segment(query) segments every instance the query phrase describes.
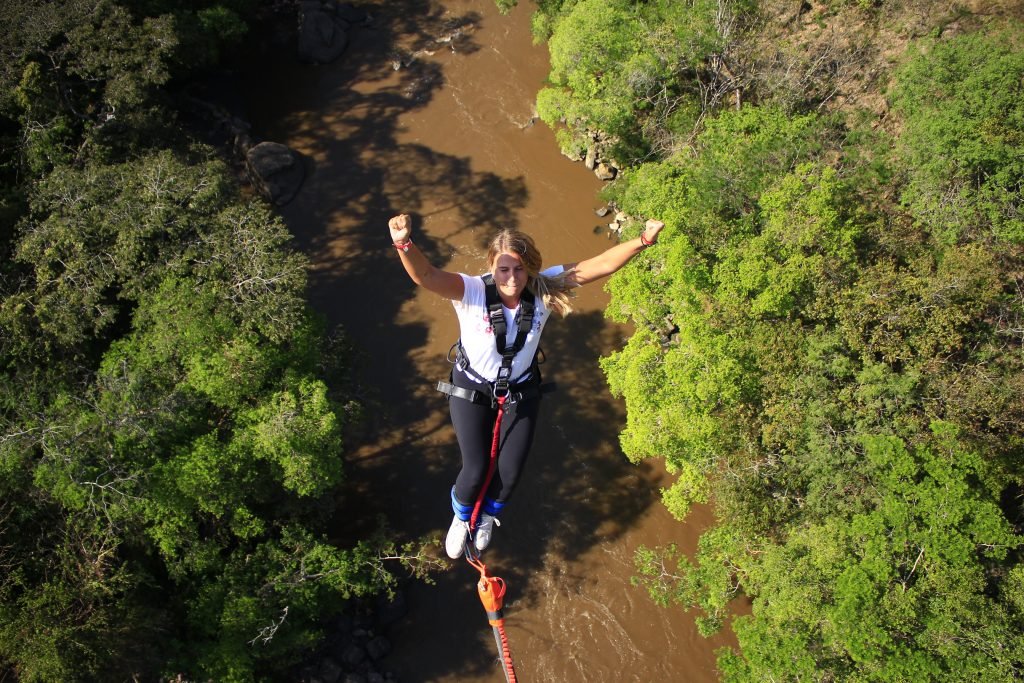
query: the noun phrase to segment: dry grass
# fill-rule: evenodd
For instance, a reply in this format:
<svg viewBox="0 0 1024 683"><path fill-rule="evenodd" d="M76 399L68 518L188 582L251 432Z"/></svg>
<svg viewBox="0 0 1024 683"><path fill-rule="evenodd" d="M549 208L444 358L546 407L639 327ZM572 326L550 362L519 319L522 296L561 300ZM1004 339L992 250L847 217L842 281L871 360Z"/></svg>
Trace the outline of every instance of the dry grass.
<svg viewBox="0 0 1024 683"><path fill-rule="evenodd" d="M876 125L893 126L887 117L889 109L885 94L891 75L909 56L908 48L913 41L930 36L945 37L986 28L997 29L1011 20L1024 20L1024 0L973 0L966 2L923 0L830 0L806 0L800 6L789 0L764 0L759 22L745 33L751 40L739 48L739 57L748 91L746 97L763 103L772 102L792 111L814 109L822 111L853 110L870 112L876 119Z"/></svg>

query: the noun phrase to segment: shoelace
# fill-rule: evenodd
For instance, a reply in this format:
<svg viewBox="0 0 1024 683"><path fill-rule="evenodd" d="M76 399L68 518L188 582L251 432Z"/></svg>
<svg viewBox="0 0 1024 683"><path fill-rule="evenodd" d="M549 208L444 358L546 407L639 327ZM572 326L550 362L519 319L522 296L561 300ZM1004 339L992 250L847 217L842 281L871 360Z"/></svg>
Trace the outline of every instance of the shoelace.
<svg viewBox="0 0 1024 683"><path fill-rule="evenodd" d="M493 526L498 526L500 528L501 524L499 519L495 517L491 517L491 519ZM484 527L481 523L478 527L477 531L479 531Z"/></svg>

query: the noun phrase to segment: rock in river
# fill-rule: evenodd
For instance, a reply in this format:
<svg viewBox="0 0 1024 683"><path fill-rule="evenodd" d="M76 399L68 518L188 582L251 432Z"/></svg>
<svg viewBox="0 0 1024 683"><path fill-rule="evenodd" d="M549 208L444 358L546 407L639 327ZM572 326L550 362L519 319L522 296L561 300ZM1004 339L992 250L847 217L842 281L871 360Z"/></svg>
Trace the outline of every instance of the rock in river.
<svg viewBox="0 0 1024 683"><path fill-rule="evenodd" d="M294 198L304 180L305 170L297 154L287 146L274 142L262 142L249 149L246 155L246 161L252 183L269 201L278 206L286 204Z"/></svg>
<svg viewBox="0 0 1024 683"><path fill-rule="evenodd" d="M322 3L318 0L305 0L300 3L297 50L299 60L316 64L327 64L338 58L348 45L348 31L351 25L343 16L339 4L331 2Z"/></svg>

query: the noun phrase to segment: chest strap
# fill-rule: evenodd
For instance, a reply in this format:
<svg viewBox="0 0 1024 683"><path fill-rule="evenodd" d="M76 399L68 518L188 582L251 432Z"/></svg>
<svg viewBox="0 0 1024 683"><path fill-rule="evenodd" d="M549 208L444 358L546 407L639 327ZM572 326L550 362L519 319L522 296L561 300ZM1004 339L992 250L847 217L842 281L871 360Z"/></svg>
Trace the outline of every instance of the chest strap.
<svg viewBox="0 0 1024 683"><path fill-rule="evenodd" d="M527 337L533 326L535 311L535 296L527 289L521 293L516 336L511 347L507 343L507 328L503 305L492 274L488 273L481 277L485 286L485 298L489 320L495 342L496 351L502 357L496 380L492 384L492 393L495 398L508 395L513 382L512 373L512 366L515 356L524 348Z"/></svg>
<svg viewBox="0 0 1024 683"><path fill-rule="evenodd" d="M488 273L481 277L485 286L485 296L489 319L495 341L496 350L502 358L494 388L495 396L503 395L508 391L512 381L511 377L513 360L525 345L527 337L532 328L535 314L535 295L527 289L521 295L516 337L510 348L507 343L507 327L503 304L499 295L492 274Z"/></svg>

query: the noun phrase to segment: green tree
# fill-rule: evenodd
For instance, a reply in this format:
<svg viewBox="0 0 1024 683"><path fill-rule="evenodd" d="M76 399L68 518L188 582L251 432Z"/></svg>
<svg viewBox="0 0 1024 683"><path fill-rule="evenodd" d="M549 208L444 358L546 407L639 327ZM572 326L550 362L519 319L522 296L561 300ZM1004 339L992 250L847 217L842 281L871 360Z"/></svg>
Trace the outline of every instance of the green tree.
<svg viewBox="0 0 1024 683"><path fill-rule="evenodd" d="M611 138L611 155L623 162L646 156L652 147L671 149L673 136L690 134L698 117L710 104L701 79L724 49L727 36L722 36L723 13L733 12L732 3L705 2L683 3L663 1L638 3L627 0L584 0L561 6L553 22L549 45L552 63L548 86L539 92L537 107L540 118L557 131L563 151L577 151L589 147L596 133ZM540 9L539 15L550 17L550 10Z"/></svg>
<svg viewBox="0 0 1024 683"><path fill-rule="evenodd" d="M1006 49L965 48L990 42L957 38L898 72L894 92L914 92L905 130L885 148L883 136L845 129L844 118L789 114L775 107L749 107L707 118L690 144L672 155L627 169L606 194L630 215L662 217L669 225L658 246L611 278L609 314L638 326L625 348L602 361L612 390L626 399L627 423L621 441L629 458L660 457L677 480L662 493L667 508L682 520L694 504L712 503L719 521L703 535L692 563L670 547L638 550L637 578L660 603L696 608L701 632L711 633L724 623L732 599L743 592L752 602L753 614L735 621L740 651L720 653L720 668L727 680L1002 680L1019 676L1021 667L1018 551L1021 403L1020 322L1024 317L1018 274L1024 253L999 222L971 203L994 195L980 186L1015 164L1013 103L991 116L1000 132L971 192L951 193L950 177L969 167L988 129L965 102L982 96L983 87L956 88L929 59L951 60L995 90L994 102L1018 88ZM952 197L960 228L921 209L911 198L927 196L942 206ZM1010 186L999 215L1011 218L1018 204ZM937 147L949 151L917 169L916 159ZM923 82L939 96L926 97ZM954 113L964 126L948 124Z"/></svg>
<svg viewBox="0 0 1024 683"><path fill-rule="evenodd" d="M1024 51L1021 44L1022 25L1018 23L998 34L971 33L946 41L934 41L916 46L920 52L899 71L892 91L893 105L906 121L906 130L900 138L908 181L901 199L917 220L944 242L991 239L1019 243L1024 239L1020 177L1024 177L1024 108L1021 83L1024 76Z"/></svg>
<svg viewBox="0 0 1024 683"><path fill-rule="evenodd" d="M392 579L380 556L402 555L382 533L341 546L327 535L336 498L342 495L341 431L357 411L339 374L347 350L310 315L305 302L305 260L289 248L290 235L267 205L242 199L231 172L214 151L181 139L169 95L177 79L209 64L241 35L253 1L179 3L168 0L104 2L0 3L0 32L5 53L0 72L0 370L0 673L23 680L119 680L142 676L244 681L275 676L321 638L321 622L353 597L387 589Z"/></svg>
<svg viewBox="0 0 1024 683"><path fill-rule="evenodd" d="M790 676L816 677L823 669L838 677L853 680L1011 680L1020 673L1024 641L1019 633L1020 614L991 588L1002 571L993 572L1021 542L999 509L998 490L980 490L973 480L994 481L983 458L959 445L955 429L936 423L932 443L909 452L899 438L873 437L865 439L865 457L870 461L875 498L870 508L846 521L839 518L796 530L783 543L771 546L749 566L749 586L757 586L754 616L739 618L736 628L742 654L726 657L726 680L755 681L785 672Z"/></svg>
<svg viewBox="0 0 1024 683"><path fill-rule="evenodd" d="M659 261L650 269L637 262L626 267L607 285L612 292L611 315L644 325L622 350L602 361L612 392L627 399L627 426L621 437L625 453L634 460L659 454L680 480L664 494L671 510L682 519L692 503L708 500L708 477L721 466L721 455L742 448L751 435L736 432L738 413L758 401L757 342L766 338L735 312L757 290L777 281L779 272L804 273L779 284L792 291L796 278L816 279L809 292L827 290L842 281L844 268L850 268L857 232L841 205L844 196L832 173L803 166L772 193L767 186L774 174L790 171L802 155L814 155L819 124L812 116L790 121L775 110L752 109L726 113L706 126L691 156L642 166L615 190L618 202L630 213L661 216L683 234L665 234ZM798 310L765 311L770 317L807 315L808 302ZM804 233L788 231L800 219L807 227ZM753 273L768 266L777 270L769 275ZM830 210L823 216L808 215L825 206ZM763 259L768 250L777 261ZM804 198L808 186L816 188Z"/></svg>
<svg viewBox="0 0 1024 683"><path fill-rule="evenodd" d="M132 671L181 672L223 680L251 680L282 665L317 641L321 616L350 597L385 588L391 579L378 558L389 543L382 535L343 549L326 537L330 500L340 492L341 429L352 411L336 401L344 389L329 390L319 375L332 361L322 328L312 320L303 300L304 259L287 249L288 233L266 206L240 202L221 164L162 151L127 163L57 169L38 187L16 251L24 267L22 291L6 298L0 311L11 324L2 348L10 383L4 383L0 464L12 491L28 498L13 509L26 524L0 524L0 547L35 547L34 556L5 556L16 569L0 594L10 624L0 638L0 654L23 677L78 679L125 677ZM44 518L54 527L85 524L73 546L59 535L32 536ZM289 628L266 647L254 649L249 643L287 611ZM51 619L63 629L37 629L39 619ZM68 564L69 553L86 560ZM133 627L143 618L152 628Z"/></svg>

